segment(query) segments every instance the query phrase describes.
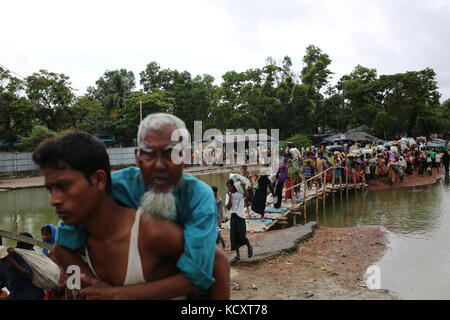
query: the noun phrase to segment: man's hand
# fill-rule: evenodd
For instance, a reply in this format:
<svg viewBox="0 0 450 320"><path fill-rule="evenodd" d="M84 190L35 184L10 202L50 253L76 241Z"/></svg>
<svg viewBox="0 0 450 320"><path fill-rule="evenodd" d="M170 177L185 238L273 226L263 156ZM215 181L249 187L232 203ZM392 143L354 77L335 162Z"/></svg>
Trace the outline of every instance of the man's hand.
<svg viewBox="0 0 450 320"><path fill-rule="evenodd" d="M83 289L79 292L79 296L83 299L90 300L114 300L118 298L116 287L111 286L110 284L104 281L90 277L82 273L81 278L82 282L87 284L87 287Z"/></svg>

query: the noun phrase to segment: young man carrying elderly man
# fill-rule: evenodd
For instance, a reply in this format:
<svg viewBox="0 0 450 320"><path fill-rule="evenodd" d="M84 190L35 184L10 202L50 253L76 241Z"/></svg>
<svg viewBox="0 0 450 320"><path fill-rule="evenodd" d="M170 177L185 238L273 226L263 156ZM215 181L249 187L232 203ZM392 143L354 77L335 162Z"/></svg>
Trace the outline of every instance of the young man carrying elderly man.
<svg viewBox="0 0 450 320"><path fill-rule="evenodd" d="M223 251L215 248L216 239L217 209L211 187L183 171L183 164L173 162L172 153L179 141L173 138L175 129L186 133L184 122L171 114L151 114L142 121L138 133L138 147L135 152L138 167L130 167L110 174L109 159L104 145L88 134L77 131L64 133L43 142L33 154L33 160L44 170L45 183L51 194L51 202L62 221L58 227L58 236L54 251L59 264L66 270L69 265L78 265L83 273L82 280L84 288L78 294L87 299L156 299L191 298L230 299L229 261ZM84 249L87 265L79 255L80 249Z"/></svg>

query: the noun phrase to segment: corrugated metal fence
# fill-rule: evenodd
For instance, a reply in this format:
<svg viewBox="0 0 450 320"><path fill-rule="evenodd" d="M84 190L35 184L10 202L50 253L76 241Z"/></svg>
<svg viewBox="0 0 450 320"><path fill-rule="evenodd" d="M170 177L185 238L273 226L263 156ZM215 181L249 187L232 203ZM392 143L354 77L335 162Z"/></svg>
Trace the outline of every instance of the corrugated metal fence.
<svg viewBox="0 0 450 320"><path fill-rule="evenodd" d="M18 172L35 170L39 169L32 160L32 152L25 152L21 153L17 152L0 152L0 173L9 172ZM111 165L128 165L135 164L134 150L133 146L129 148L108 148L107 151L109 155Z"/></svg>

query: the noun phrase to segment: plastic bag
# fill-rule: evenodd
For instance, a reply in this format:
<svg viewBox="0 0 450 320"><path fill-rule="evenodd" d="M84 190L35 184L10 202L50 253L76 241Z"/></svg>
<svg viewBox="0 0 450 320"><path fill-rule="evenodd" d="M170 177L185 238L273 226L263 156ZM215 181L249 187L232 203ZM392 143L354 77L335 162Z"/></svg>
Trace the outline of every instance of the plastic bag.
<svg viewBox="0 0 450 320"><path fill-rule="evenodd" d="M21 256L30 267L32 271L32 282L35 286L45 290L51 288L57 288L60 275L60 270L57 264L56 264L49 258L41 253L34 251L23 249L15 248L15 252Z"/></svg>

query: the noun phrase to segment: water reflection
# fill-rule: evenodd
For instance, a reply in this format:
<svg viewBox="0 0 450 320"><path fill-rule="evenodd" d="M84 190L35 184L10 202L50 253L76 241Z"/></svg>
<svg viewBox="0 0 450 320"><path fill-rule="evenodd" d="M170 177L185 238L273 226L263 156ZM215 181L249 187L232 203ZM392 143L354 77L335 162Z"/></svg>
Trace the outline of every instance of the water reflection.
<svg viewBox="0 0 450 320"><path fill-rule="evenodd" d="M343 192L342 202L340 199L342 195L338 193L334 195L335 199L333 204L332 195L327 199L325 211L321 205L318 207L322 214L318 216L319 224L323 226L336 227L347 227L361 225L380 225L385 226L387 230L402 234L419 234L424 235L431 232L440 226L439 220L442 210L439 209L443 201L441 192L434 192L437 186L429 186L417 188L392 190L369 191L357 194L353 191L349 191L348 198L346 192ZM310 214L316 212L315 202L308 206L308 214L307 221L317 220L316 214Z"/></svg>

